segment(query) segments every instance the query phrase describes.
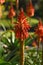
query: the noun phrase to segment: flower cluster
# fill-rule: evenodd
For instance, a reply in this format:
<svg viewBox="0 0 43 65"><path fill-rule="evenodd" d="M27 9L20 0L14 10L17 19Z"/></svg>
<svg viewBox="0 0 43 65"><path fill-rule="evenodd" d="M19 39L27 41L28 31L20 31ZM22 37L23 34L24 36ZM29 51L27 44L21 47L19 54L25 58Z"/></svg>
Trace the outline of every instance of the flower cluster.
<svg viewBox="0 0 43 65"><path fill-rule="evenodd" d="M28 24L25 16L24 17L24 12L22 8L21 9L18 17L18 21L16 25L15 26L15 30L16 38L18 38L22 40L22 41L28 37L29 35L28 30L30 29L30 25Z"/></svg>
<svg viewBox="0 0 43 65"><path fill-rule="evenodd" d="M34 8L32 4L32 1L31 1L27 4L26 9L27 14L29 17L34 16L35 9Z"/></svg>
<svg viewBox="0 0 43 65"><path fill-rule="evenodd" d="M41 19L38 24L38 26L35 32L36 32L36 33L40 39L41 41L43 38L43 25L41 21Z"/></svg>
<svg viewBox="0 0 43 65"><path fill-rule="evenodd" d="M0 0L0 4L3 4L5 1L6 0Z"/></svg>
<svg viewBox="0 0 43 65"><path fill-rule="evenodd" d="M11 18L15 16L16 14L14 10L13 6L11 6L9 12L8 17Z"/></svg>

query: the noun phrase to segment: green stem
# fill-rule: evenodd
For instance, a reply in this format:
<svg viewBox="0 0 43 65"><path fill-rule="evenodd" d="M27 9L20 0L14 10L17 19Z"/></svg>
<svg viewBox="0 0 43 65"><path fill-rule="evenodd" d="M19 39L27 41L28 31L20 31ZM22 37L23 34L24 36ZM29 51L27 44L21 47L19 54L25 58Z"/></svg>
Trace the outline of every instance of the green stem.
<svg viewBox="0 0 43 65"><path fill-rule="evenodd" d="M29 24L31 24L31 18L29 16Z"/></svg>
<svg viewBox="0 0 43 65"><path fill-rule="evenodd" d="M0 20L2 17L2 5L0 3Z"/></svg>
<svg viewBox="0 0 43 65"><path fill-rule="evenodd" d="M20 65L24 65L24 44L21 40L20 47Z"/></svg>
<svg viewBox="0 0 43 65"><path fill-rule="evenodd" d="M13 24L13 16L11 19L11 23Z"/></svg>
<svg viewBox="0 0 43 65"><path fill-rule="evenodd" d="M19 5L19 0L16 0L16 17L18 17L18 13Z"/></svg>
<svg viewBox="0 0 43 65"><path fill-rule="evenodd" d="M42 44L42 61L41 65L43 65L43 41Z"/></svg>

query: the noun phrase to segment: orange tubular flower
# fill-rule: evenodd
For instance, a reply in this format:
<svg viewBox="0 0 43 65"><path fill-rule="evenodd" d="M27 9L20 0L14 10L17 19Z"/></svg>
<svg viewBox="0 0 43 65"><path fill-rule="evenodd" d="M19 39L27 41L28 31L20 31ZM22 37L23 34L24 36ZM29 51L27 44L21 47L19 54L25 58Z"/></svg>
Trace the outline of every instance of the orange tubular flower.
<svg viewBox="0 0 43 65"><path fill-rule="evenodd" d="M3 4L5 1L6 0L0 0L0 4Z"/></svg>
<svg viewBox="0 0 43 65"><path fill-rule="evenodd" d="M38 27L35 32L38 36L41 41L43 40L43 25L40 19L38 26Z"/></svg>
<svg viewBox="0 0 43 65"><path fill-rule="evenodd" d="M27 3L26 9L27 15L30 17L34 16L35 9L34 8L32 4L31 0L30 1L28 5Z"/></svg>
<svg viewBox="0 0 43 65"><path fill-rule="evenodd" d="M12 5L9 11L8 17L11 18L15 16L16 14L13 7Z"/></svg>
<svg viewBox="0 0 43 65"><path fill-rule="evenodd" d="M28 31L29 28L30 30L30 25L28 24L25 16L24 17L24 12L22 8L21 9L21 10L18 17L18 22L15 26L15 28L16 38L18 38L22 40L22 41L28 37L29 36Z"/></svg>

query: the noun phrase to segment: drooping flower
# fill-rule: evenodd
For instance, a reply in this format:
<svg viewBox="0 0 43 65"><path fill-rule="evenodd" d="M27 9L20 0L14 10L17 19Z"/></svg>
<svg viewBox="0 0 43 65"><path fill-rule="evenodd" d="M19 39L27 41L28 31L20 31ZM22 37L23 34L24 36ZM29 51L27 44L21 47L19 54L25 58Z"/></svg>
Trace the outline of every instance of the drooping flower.
<svg viewBox="0 0 43 65"><path fill-rule="evenodd" d="M21 8L18 18L18 21L16 25L15 26L15 30L16 38L18 38L22 40L26 39L29 35L28 30L30 29L30 25L28 24L25 16L24 13L23 9Z"/></svg>
<svg viewBox="0 0 43 65"><path fill-rule="evenodd" d="M12 5L11 5L8 16L10 18L14 17L16 14L16 13Z"/></svg>
<svg viewBox="0 0 43 65"><path fill-rule="evenodd" d="M31 1L27 4L26 9L27 15L30 17L34 16L35 9L34 8L32 4L32 1L30 0Z"/></svg>
<svg viewBox="0 0 43 65"><path fill-rule="evenodd" d="M6 0L0 0L0 4L3 4L5 1Z"/></svg>
<svg viewBox="0 0 43 65"><path fill-rule="evenodd" d="M36 30L35 31L35 32L41 41L43 38L43 25L40 19L38 25L38 26Z"/></svg>

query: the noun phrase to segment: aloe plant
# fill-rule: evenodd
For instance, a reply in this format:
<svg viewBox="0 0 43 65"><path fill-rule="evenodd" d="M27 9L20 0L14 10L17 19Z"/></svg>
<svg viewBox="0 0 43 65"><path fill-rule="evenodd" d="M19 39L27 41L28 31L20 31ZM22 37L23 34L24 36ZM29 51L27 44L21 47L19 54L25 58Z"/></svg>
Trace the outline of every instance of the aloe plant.
<svg viewBox="0 0 43 65"><path fill-rule="evenodd" d="M7 54L6 58L7 62L12 56L14 56L15 53L18 49L19 51L19 44L16 43L20 43L18 42L20 41L15 39L15 35L13 31L6 31L3 33L2 34L0 37L0 41L3 43L4 46L7 45L7 49L4 47L6 51L10 52L8 53ZM7 34L8 34L8 35L7 36ZM8 59L8 60L7 61L7 59Z"/></svg>
<svg viewBox="0 0 43 65"><path fill-rule="evenodd" d="M4 54L4 60L5 60L5 63L2 63L6 65L7 64L7 62L10 62L10 64L8 64L9 65L11 64L12 65L13 64L13 65L17 65L17 64L19 65L19 60L20 60L20 52L19 52L19 49L20 47L19 47L19 40L16 39L16 40L14 36L15 35L13 31L7 31L7 33L5 32L1 35L1 37L0 37L1 39L0 40L1 42L3 42L3 44L7 45L9 50L8 52L10 53L6 53L6 54ZM43 60L41 59L42 54L40 50L39 53L37 54L37 50L35 48L30 48L30 50L27 50L25 49L24 56L25 56L25 62L24 63L25 65L34 65L37 64L37 65L40 65L41 64L41 60ZM28 45L28 43L31 43L31 39L29 38L26 40L25 44L26 44L25 46ZM32 40L35 38L33 34L33 39ZM40 60L38 61L38 59ZM10 43L9 40L10 40ZM13 49L12 48L13 47ZM6 61L8 61L6 62ZM9 34L10 33L10 34ZM7 34L8 34L8 35ZM13 40L12 40L13 39ZM12 41L11 41L12 40ZM27 43L26 42L27 42ZM10 51L10 52L9 52ZM36 62L35 62L36 61Z"/></svg>

